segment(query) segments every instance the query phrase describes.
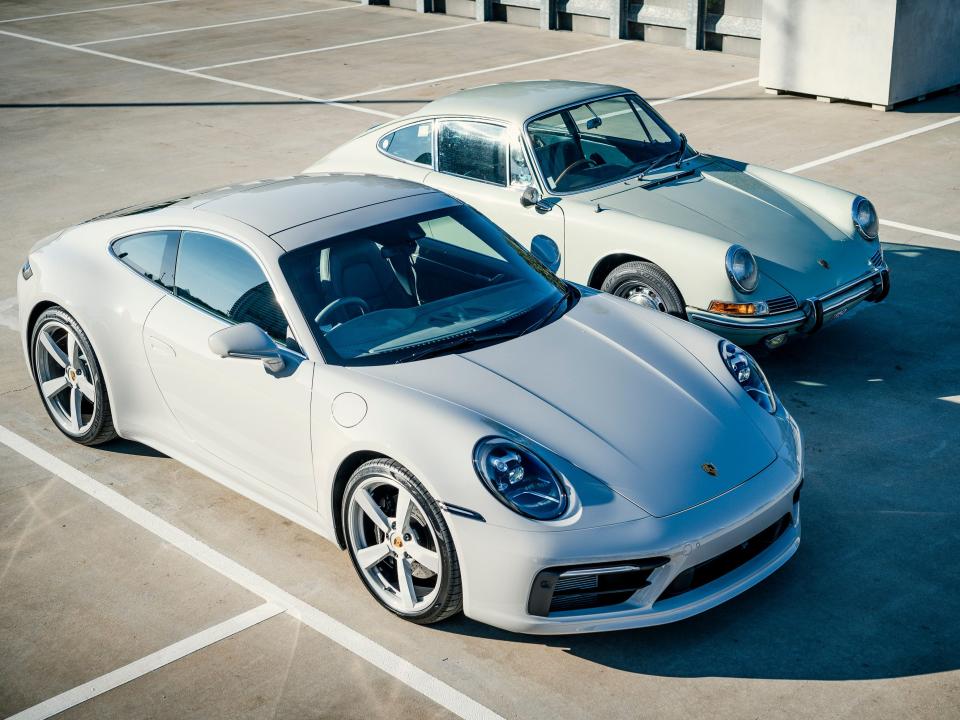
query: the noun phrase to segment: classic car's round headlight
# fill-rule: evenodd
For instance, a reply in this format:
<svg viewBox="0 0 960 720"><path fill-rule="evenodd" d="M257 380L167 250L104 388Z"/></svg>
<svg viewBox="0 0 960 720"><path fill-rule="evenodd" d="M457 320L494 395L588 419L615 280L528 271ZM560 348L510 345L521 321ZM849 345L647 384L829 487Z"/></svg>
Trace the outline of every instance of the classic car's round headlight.
<svg viewBox="0 0 960 720"><path fill-rule="evenodd" d="M742 246L738 245L732 245L727 252L725 261L727 273L732 283L742 292L751 293L756 289L759 277L758 267L755 259L751 252Z"/></svg>
<svg viewBox="0 0 960 720"><path fill-rule="evenodd" d="M564 513L568 504L567 493L561 481L547 464L529 450L504 438L488 438L479 442L475 449L474 460L477 473L494 496L517 513L536 520L555 520Z"/></svg>
<svg viewBox="0 0 960 720"><path fill-rule="evenodd" d="M862 196L857 196L854 200L852 206L852 216L854 224L861 236L870 241L877 239L879 220L875 209L872 203Z"/></svg>
<svg viewBox="0 0 960 720"><path fill-rule="evenodd" d="M742 349L728 341L722 340L719 345L720 353L730 372L751 398L755 400L760 406L772 414L776 412L777 406L775 394L760 367L750 355Z"/></svg>

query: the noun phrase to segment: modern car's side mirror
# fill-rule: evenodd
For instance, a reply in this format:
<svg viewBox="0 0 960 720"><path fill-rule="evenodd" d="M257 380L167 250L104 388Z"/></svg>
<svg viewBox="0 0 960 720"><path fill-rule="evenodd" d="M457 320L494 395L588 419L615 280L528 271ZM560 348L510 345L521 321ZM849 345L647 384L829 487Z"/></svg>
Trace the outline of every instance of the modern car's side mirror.
<svg viewBox="0 0 960 720"><path fill-rule="evenodd" d="M256 325L249 322L245 322L225 328L214 333L209 337L208 342L211 351L221 357L252 359L260 359L267 370L274 373L281 372L285 368L285 363L277 345L269 335Z"/></svg>
<svg viewBox="0 0 960 720"><path fill-rule="evenodd" d="M561 254L558 246L550 237L541 234L533 237L532 241L531 250L532 254L552 272L556 273L560 266L561 262Z"/></svg>
<svg viewBox="0 0 960 720"><path fill-rule="evenodd" d="M523 191L520 200L522 207L529 207L539 205L541 199L541 195L538 189L532 185L528 185Z"/></svg>

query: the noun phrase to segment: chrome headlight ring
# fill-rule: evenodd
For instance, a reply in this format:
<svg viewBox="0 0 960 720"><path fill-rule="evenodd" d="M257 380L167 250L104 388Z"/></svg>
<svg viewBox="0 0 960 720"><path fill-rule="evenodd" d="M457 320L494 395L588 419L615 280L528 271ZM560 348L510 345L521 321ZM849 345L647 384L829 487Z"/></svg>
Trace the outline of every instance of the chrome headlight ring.
<svg viewBox="0 0 960 720"><path fill-rule="evenodd" d="M872 203L867 199L861 196L854 197L851 209L853 223L859 233L865 240L870 241L876 240L879 235L879 221L877 213Z"/></svg>
<svg viewBox="0 0 960 720"><path fill-rule="evenodd" d="M731 245L727 252L725 259L725 266L728 277L733 285L742 292L747 294L751 293L756 289L759 278L759 269L755 258L749 250L740 245Z"/></svg>

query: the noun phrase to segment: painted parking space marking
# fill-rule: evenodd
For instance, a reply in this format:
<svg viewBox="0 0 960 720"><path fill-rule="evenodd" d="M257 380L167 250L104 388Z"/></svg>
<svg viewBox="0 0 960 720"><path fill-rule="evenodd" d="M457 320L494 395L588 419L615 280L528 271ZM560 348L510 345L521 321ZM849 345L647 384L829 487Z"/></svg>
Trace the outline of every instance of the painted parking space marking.
<svg viewBox="0 0 960 720"><path fill-rule="evenodd" d="M80 47L131 40L142 39L160 36L228 27L279 20L342 10L357 9L366 7L358 3L354 4L290 13L285 14L199 26L117 37L78 43L74 44L74 47Z"/></svg>
<svg viewBox="0 0 960 720"><path fill-rule="evenodd" d="M0 442L168 543L268 602L278 606L302 622L346 649L459 717L480 720L503 720L496 713L405 659L320 610L298 598L187 533L0 424Z"/></svg>
<svg viewBox="0 0 960 720"><path fill-rule="evenodd" d="M41 15L29 16L3 20L0 20L0 23L9 23L33 20L79 14L105 11L171 3L178 2L182 0L151 0L147 2L133 3L80 10L66 11Z"/></svg>
<svg viewBox="0 0 960 720"><path fill-rule="evenodd" d="M960 234L955 234L921 227L893 221L881 219L879 224L902 230L960 242Z"/></svg>
<svg viewBox="0 0 960 720"><path fill-rule="evenodd" d="M481 27L484 23L474 22L463 24L383 37L324 47L284 53L248 59L190 68L191 71L198 71L237 66L274 60L320 53L414 37L472 27Z"/></svg>
<svg viewBox="0 0 960 720"><path fill-rule="evenodd" d="M7 720L43 720L109 691L227 638L284 612L283 608L268 602L170 645L146 656L13 715Z"/></svg>
<svg viewBox="0 0 960 720"><path fill-rule="evenodd" d="M759 76L732 82L697 91L679 95L672 97L651 102L650 105L657 106L696 97L707 94L759 81Z"/></svg>
<svg viewBox="0 0 960 720"><path fill-rule="evenodd" d="M246 89L314 103L332 106L387 118L395 118L399 115L357 105L342 104L336 101L278 89L215 76L105 52L85 47L78 47L34 36L4 30L0 30L0 34L63 49L79 52L159 70L211 81Z"/></svg>
<svg viewBox="0 0 960 720"><path fill-rule="evenodd" d="M911 137L938 129L960 122L960 114L947 119L895 135L858 146L787 169L785 172L793 174L837 160Z"/></svg>

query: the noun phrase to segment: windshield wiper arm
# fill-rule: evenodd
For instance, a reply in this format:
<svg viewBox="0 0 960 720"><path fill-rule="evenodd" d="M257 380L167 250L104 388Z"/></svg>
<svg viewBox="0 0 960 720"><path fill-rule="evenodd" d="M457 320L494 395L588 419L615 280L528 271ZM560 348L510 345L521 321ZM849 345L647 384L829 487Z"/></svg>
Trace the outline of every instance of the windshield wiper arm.
<svg viewBox="0 0 960 720"><path fill-rule="evenodd" d="M679 168L683 160L687 147L687 140L685 134L680 133L680 143L679 147L664 154L645 166L638 176L638 179L642 179L649 171L659 166L674 155L679 153L679 155L676 167Z"/></svg>

